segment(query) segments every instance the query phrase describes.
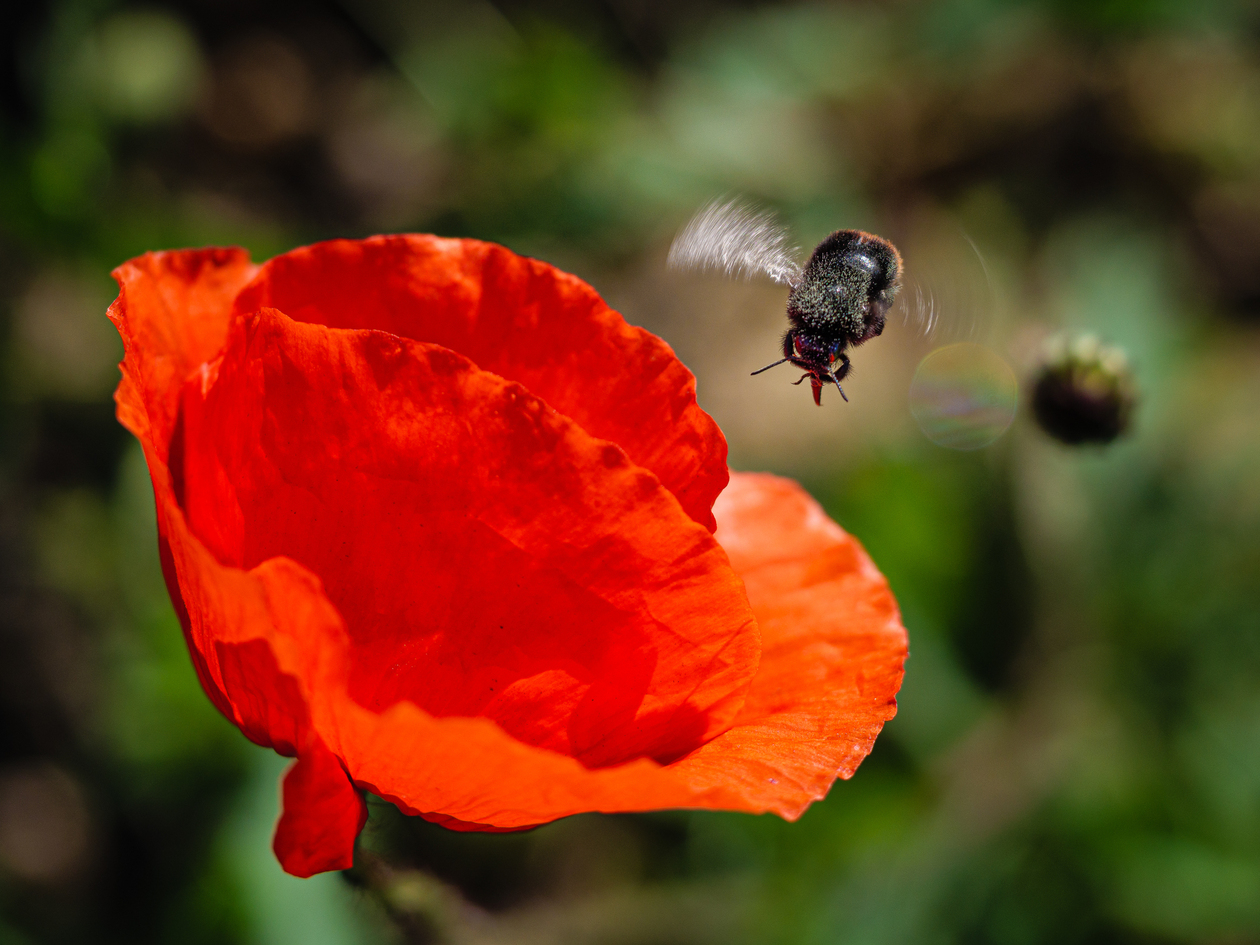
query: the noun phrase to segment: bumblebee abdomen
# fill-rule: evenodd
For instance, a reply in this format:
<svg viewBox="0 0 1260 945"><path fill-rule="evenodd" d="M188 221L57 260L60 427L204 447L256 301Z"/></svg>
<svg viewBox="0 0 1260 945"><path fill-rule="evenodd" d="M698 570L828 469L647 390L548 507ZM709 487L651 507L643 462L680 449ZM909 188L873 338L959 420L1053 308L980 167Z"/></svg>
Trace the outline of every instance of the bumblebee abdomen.
<svg viewBox="0 0 1260 945"><path fill-rule="evenodd" d="M900 256L890 242L857 230L842 230L831 234L817 246L803 270L801 278L789 296L788 317L799 327L817 334L858 343L880 333L883 329L885 313L895 299L901 270Z"/></svg>

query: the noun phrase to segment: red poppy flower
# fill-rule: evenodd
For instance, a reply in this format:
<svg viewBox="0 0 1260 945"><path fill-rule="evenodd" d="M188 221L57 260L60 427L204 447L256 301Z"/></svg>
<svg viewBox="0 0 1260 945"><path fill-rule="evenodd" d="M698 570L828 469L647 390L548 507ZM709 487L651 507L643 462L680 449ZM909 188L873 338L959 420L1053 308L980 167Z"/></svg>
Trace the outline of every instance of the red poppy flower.
<svg viewBox="0 0 1260 945"><path fill-rule="evenodd" d="M694 379L660 339L628 325L579 279L489 243L409 236L315 244L256 266L238 248L146 254L116 270L121 293L109 311L126 344L117 414L143 445L154 484L164 573L200 680L211 699L251 740L298 759L286 777L274 849L285 869L299 876L350 865L369 790L412 813L459 830L515 831L578 812L697 807L774 812L791 819L854 771L895 706L907 644L894 599L866 554L793 483L761 474L727 476L725 440L694 399Z"/></svg>

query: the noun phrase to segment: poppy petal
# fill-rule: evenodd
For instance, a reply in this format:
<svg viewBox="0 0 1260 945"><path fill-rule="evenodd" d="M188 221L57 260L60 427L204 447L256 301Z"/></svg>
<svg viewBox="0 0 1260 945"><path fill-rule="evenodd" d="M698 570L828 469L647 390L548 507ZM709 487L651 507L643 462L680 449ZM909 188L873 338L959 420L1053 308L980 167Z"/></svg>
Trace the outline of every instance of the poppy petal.
<svg viewBox="0 0 1260 945"><path fill-rule="evenodd" d="M249 572L220 564L190 531L165 476L155 475L155 491L169 588L176 601L201 683L219 707L253 742L299 758L284 782L284 811L273 846L286 871L303 876L352 864L354 841L366 818L366 807L357 789L311 725L311 689L344 693L347 639L342 622L323 594L318 578L288 559L273 558Z"/></svg>
<svg viewBox="0 0 1260 945"><path fill-rule="evenodd" d="M418 234L325 242L292 251L266 262L235 304L239 315L274 306L296 320L335 327L377 329L456 350L485 370L516 381L596 437L617 443L633 462L653 472L693 519L713 530L712 504L727 482L726 443L714 421L696 405L694 378L662 340L625 322L590 286L576 277L493 244Z"/></svg>
<svg viewBox="0 0 1260 945"><path fill-rule="evenodd" d="M216 354L226 340L232 301L258 270L244 250L237 248L214 249L149 253L126 262L113 272L121 291L108 312L124 342L123 378L115 394L119 420L143 442L149 436L164 456L175 424L179 394L185 378L199 365Z"/></svg>
<svg viewBox="0 0 1260 945"><path fill-rule="evenodd" d="M335 745L358 784L392 801L405 811L461 830L517 830L583 811L640 811L672 806L770 812L795 820L814 801L823 798L837 777L851 777L885 722L894 715L907 650L906 635L888 585L857 542L836 525L797 484L774 476L736 473L716 505L719 537L746 584L763 633L763 660L735 725L684 758L663 767L645 759L593 772L560 755L520 743L483 719L435 719L406 702L376 716L356 706L341 706L336 722L316 723L337 733Z"/></svg>
<svg viewBox="0 0 1260 945"><path fill-rule="evenodd" d="M273 841L274 852L285 870L295 876L308 877L320 872L350 868L353 864L354 843L367 818L366 804L352 785L337 759L317 738L300 754L297 762L286 774L283 781L283 809Z"/></svg>
<svg viewBox="0 0 1260 945"><path fill-rule="evenodd" d="M220 564L189 529L170 488L155 476L159 521L169 562L168 585L180 608L189 645L202 685L222 710L253 742L299 759L284 779L284 807L273 846L284 869L299 877L352 865L355 840L368 814L362 796L311 724L311 691L318 688L330 693L343 693L348 639L339 616L324 596L318 578L289 559L273 558L249 572Z"/></svg>
<svg viewBox="0 0 1260 945"><path fill-rule="evenodd" d="M717 503L718 537L744 581L762 633L762 662L735 725L673 767L696 788L719 784L739 791L748 810L769 810L793 820L814 800L823 798L836 777L849 778L870 751L883 723L895 715L908 643L896 603L887 583L858 542L827 517L819 505L795 482L766 474L735 474Z"/></svg>
<svg viewBox="0 0 1260 945"><path fill-rule="evenodd" d="M671 761L730 726L756 668L760 641L742 584L709 532L690 519L651 473L631 463L618 447L589 435L523 389L443 348L376 331L350 331L297 322L266 308L240 321L220 365L190 379L185 392L184 505L191 527L222 562L246 569L285 555L317 575L352 636L350 691L359 704L378 712L407 699L434 716L480 716L493 720L520 741L569 755L594 768L644 756Z"/></svg>

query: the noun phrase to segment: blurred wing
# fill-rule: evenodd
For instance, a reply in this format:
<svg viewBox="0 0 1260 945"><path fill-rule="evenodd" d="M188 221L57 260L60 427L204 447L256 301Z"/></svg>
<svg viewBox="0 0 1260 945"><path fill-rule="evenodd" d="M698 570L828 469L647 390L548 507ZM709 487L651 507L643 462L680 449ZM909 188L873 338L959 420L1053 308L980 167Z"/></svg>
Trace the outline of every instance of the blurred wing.
<svg viewBox="0 0 1260 945"><path fill-rule="evenodd" d="M935 337L940 327L940 311L931 286L926 287L916 278L911 280L911 285L903 285L899 301L905 324L918 334L928 337Z"/></svg>
<svg viewBox="0 0 1260 945"><path fill-rule="evenodd" d="M668 255L667 266L679 269L718 269L729 275L766 275L778 282L792 287L799 279L802 267L796 260L798 249L789 244L787 232L769 212L755 210L734 199L724 201L720 199L709 204L697 213L675 239Z"/></svg>
<svg viewBox="0 0 1260 945"><path fill-rule="evenodd" d="M903 284L896 303L904 324L913 332L939 344L976 339L993 326L996 292L985 258L971 238L963 231L936 236L929 244L910 247L916 263L914 272L903 275Z"/></svg>

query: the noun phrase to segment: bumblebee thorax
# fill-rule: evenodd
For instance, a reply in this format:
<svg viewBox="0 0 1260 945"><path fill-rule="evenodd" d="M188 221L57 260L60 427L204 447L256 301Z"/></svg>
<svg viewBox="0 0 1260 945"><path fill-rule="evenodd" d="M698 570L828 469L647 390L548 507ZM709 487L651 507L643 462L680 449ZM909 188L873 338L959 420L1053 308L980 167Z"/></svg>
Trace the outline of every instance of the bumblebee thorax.
<svg viewBox="0 0 1260 945"><path fill-rule="evenodd" d="M829 337L844 337L856 343L882 332L885 313L895 297L901 265L897 250L885 240L856 230L836 231L820 243L811 256L789 296L788 315L799 328Z"/></svg>

